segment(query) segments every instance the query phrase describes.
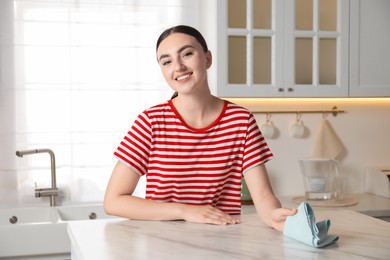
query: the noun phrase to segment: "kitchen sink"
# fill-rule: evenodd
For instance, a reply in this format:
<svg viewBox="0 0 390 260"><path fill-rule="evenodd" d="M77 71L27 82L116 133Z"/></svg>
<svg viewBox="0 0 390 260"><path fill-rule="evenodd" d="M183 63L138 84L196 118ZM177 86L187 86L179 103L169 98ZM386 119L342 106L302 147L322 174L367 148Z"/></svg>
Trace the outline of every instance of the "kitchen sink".
<svg viewBox="0 0 390 260"><path fill-rule="evenodd" d="M91 205L62 206L54 207L19 208L7 209L0 209L0 259L5 258L28 259L69 259L71 250L70 241L67 232L67 223L70 221L115 218L106 214L101 204L95 204Z"/></svg>
<svg viewBox="0 0 390 260"><path fill-rule="evenodd" d="M5 257L15 257L13 256L24 257L38 255L66 254L69 250L70 246L69 240L67 236L66 223L61 223L58 212L54 207L43 207L41 208L22 208L4 209L0 210L0 258Z"/></svg>
<svg viewBox="0 0 390 260"><path fill-rule="evenodd" d="M62 255L60 256L70 255L70 242L67 233L67 223L38 223L36 222L31 224L26 224L0 226L0 258L15 257L21 258L24 257L31 257L39 255L41 256L48 255Z"/></svg>

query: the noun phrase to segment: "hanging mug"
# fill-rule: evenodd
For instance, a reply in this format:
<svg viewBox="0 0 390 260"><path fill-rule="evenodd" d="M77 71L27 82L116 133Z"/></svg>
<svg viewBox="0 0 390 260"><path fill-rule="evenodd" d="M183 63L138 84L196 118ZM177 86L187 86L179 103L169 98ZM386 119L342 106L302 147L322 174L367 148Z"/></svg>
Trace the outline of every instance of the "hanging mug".
<svg viewBox="0 0 390 260"><path fill-rule="evenodd" d="M260 129L262 133L262 135L266 138L273 138L275 134L275 128L270 120L270 116L268 113L266 117L266 122L262 125Z"/></svg>
<svg viewBox="0 0 390 260"><path fill-rule="evenodd" d="M292 137L297 138L303 138L305 131L305 127L300 119L300 114L297 114L297 116L296 120L292 125L291 123L290 129L290 133Z"/></svg>

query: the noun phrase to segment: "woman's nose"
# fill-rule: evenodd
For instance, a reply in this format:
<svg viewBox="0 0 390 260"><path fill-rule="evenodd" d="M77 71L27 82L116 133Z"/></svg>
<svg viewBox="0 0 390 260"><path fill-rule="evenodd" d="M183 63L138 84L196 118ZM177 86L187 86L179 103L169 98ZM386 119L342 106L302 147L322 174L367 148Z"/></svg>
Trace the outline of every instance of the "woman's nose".
<svg viewBox="0 0 390 260"><path fill-rule="evenodd" d="M179 59L177 59L176 61L175 59L174 65L174 69L177 71L181 71L185 69L185 66L183 62Z"/></svg>

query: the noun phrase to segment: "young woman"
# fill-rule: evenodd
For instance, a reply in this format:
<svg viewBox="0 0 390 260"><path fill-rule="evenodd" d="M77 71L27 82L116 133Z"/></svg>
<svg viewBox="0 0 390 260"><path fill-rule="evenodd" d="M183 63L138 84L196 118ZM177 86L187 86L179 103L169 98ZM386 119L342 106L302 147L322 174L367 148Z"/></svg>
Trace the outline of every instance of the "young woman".
<svg viewBox="0 0 390 260"><path fill-rule="evenodd" d="M240 223L233 215L241 213L241 178L244 176L259 216L268 225L282 232L286 217L295 214L296 210L282 208L280 203L273 193L264 163L273 157L263 137L252 114L246 109L211 95L208 83L207 72L212 63L212 56L202 35L192 27L180 25L166 30L159 37L156 48L157 60L166 81L175 92L171 100L150 108L140 114L114 154L118 160L111 177L105 194L104 207L107 213L131 219L148 220L184 220L189 222L206 223L222 225ZM139 178L145 174L147 179L145 199L133 196Z"/></svg>

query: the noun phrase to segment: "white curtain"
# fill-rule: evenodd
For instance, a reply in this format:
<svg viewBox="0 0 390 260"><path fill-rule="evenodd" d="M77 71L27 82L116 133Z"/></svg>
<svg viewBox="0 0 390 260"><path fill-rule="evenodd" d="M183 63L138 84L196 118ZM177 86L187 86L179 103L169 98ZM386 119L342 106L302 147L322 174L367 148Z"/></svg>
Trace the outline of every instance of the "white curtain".
<svg viewBox="0 0 390 260"><path fill-rule="evenodd" d="M155 57L155 43L159 34L166 28L178 24L199 25L199 8L197 0L144 0L140 1L122 0L0 0L0 176L0 207L32 205L48 205L48 198L39 199L34 197L34 189L50 187L50 158L48 154L35 154L18 158L15 154L16 150L47 148L52 149L56 155L57 173L57 183L60 193L59 200L60 204L94 202L101 202L115 161L112 154L138 113L150 106L168 99L173 92L164 82ZM137 192L142 196L144 190L141 186Z"/></svg>

